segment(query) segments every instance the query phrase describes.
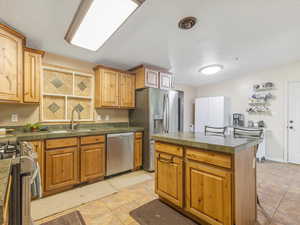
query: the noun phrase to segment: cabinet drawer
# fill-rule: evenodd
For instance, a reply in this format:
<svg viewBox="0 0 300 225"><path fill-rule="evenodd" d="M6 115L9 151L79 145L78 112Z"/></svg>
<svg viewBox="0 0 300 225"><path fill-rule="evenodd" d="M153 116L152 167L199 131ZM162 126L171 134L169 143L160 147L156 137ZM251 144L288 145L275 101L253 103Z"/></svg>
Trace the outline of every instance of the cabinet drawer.
<svg viewBox="0 0 300 225"><path fill-rule="evenodd" d="M80 140L81 145L92 144L97 143L101 143L105 142L105 136L103 135L101 136L91 136L81 137Z"/></svg>
<svg viewBox="0 0 300 225"><path fill-rule="evenodd" d="M142 138L143 134L142 132L136 132L135 135L136 140L137 139Z"/></svg>
<svg viewBox="0 0 300 225"><path fill-rule="evenodd" d="M224 154L220 153L210 152L199 149L187 148L186 151L186 158L196 161L205 163L209 164L226 168L232 168L231 157L232 156Z"/></svg>
<svg viewBox="0 0 300 225"><path fill-rule="evenodd" d="M165 153L174 155L182 157L183 155L183 147L176 145L169 144L160 142L156 142L155 145L155 150L160 152L164 152Z"/></svg>
<svg viewBox="0 0 300 225"><path fill-rule="evenodd" d="M52 139L46 140L46 147L47 149L60 148L75 146L77 146L78 142L76 137L74 138L70 138L56 139Z"/></svg>

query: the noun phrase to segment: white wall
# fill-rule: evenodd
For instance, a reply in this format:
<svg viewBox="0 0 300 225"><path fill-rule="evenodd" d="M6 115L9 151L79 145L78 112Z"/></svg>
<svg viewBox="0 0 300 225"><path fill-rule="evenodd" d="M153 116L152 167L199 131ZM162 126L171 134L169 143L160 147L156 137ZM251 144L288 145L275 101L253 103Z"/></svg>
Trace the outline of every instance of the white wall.
<svg viewBox="0 0 300 225"><path fill-rule="evenodd" d="M286 113L287 105L286 101L287 95L286 90L288 81L300 81L300 62L287 65L251 74L241 76L238 78L231 80L224 81L220 83L207 85L199 87L197 91L197 96L228 96L231 100L231 111L236 112L243 113L247 120L253 120L255 121L262 120L266 121L267 129L271 131L268 137L267 150L267 156L269 159L283 161L287 160L286 157L286 130L287 123ZM271 92L274 94L275 98L271 100L270 110L271 108L271 114L267 115L266 114L256 115L246 113L246 109L248 106L248 98L252 93L252 86L257 83L266 82L268 81L274 82L275 86L275 90Z"/></svg>
<svg viewBox="0 0 300 225"><path fill-rule="evenodd" d="M196 97L197 89L197 87L190 86L186 85L179 85L181 84L175 85L175 87L176 90L184 91L184 125L183 127L184 131L190 131L190 125L194 123L194 101Z"/></svg>

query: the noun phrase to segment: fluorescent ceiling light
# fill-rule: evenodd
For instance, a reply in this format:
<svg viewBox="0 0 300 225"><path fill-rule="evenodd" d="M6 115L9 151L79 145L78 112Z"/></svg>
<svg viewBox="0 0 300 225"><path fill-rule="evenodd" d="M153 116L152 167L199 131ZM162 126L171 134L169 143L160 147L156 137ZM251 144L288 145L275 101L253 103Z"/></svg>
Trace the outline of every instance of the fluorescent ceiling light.
<svg viewBox="0 0 300 225"><path fill-rule="evenodd" d="M111 36L139 6L138 1L130 0L82 0L81 8L85 8L80 12L80 7L67 34L66 38L71 44L85 48L94 51L98 50ZM76 16L82 17L82 13L84 18L76 18ZM82 11L86 11L85 15ZM76 28L72 28L72 26L76 26Z"/></svg>
<svg viewBox="0 0 300 225"><path fill-rule="evenodd" d="M224 67L221 65L220 65L214 64L216 65L212 65L206 66L200 69L200 72L205 75L212 75L217 73L221 71Z"/></svg>

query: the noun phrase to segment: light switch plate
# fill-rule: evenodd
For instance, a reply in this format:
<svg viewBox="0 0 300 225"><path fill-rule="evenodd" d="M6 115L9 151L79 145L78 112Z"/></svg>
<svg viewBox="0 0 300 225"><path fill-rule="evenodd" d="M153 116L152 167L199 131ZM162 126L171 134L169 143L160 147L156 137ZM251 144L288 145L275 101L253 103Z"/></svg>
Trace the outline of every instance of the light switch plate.
<svg viewBox="0 0 300 225"><path fill-rule="evenodd" d="M97 120L100 121L102 120L102 116L101 115L97 115Z"/></svg>
<svg viewBox="0 0 300 225"><path fill-rule="evenodd" d="M110 116L108 115L106 115L105 118L106 121L110 120Z"/></svg>
<svg viewBox="0 0 300 225"><path fill-rule="evenodd" d="M18 122L18 114L16 113L12 113L11 116L11 122Z"/></svg>

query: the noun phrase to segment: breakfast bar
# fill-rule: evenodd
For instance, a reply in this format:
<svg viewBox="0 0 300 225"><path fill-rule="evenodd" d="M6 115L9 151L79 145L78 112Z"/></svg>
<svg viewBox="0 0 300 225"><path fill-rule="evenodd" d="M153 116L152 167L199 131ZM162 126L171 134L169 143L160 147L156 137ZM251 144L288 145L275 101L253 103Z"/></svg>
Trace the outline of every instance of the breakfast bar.
<svg viewBox="0 0 300 225"><path fill-rule="evenodd" d="M230 135L226 136L206 135L202 133L178 132L176 133L159 134L152 136L155 141L155 165L156 169L155 184L155 190L162 201L194 220L202 224L223 225L254 225L257 217L256 165L256 149L261 140L253 138L237 138Z"/></svg>

